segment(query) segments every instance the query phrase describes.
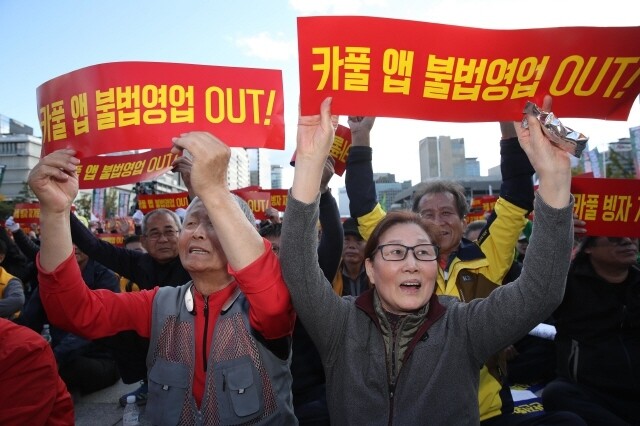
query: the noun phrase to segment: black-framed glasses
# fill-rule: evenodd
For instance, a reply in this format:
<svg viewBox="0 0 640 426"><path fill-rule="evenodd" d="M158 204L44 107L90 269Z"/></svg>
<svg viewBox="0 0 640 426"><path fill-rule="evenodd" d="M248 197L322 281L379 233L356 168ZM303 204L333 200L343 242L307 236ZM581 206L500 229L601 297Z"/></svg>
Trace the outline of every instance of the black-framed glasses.
<svg viewBox="0 0 640 426"><path fill-rule="evenodd" d="M387 261L401 261L405 259L409 251L412 251L415 258L420 261L433 261L438 258L439 248L436 244L419 244L415 246L407 246L395 243L393 244L387 244L379 245L376 249L376 251L380 251L383 259Z"/></svg>
<svg viewBox="0 0 640 426"><path fill-rule="evenodd" d="M149 233L146 235L148 239L153 240L158 240L163 236L168 239L170 239L176 237L178 233L178 231L174 229L169 229L161 232L159 231L153 231Z"/></svg>

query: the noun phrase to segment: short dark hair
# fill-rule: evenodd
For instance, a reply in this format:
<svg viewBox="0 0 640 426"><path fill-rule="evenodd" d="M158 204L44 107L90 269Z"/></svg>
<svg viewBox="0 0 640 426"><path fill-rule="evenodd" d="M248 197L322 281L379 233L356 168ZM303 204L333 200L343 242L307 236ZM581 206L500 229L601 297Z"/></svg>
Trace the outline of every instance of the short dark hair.
<svg viewBox="0 0 640 426"><path fill-rule="evenodd" d="M471 222L467 225L467 226L464 232L464 237L467 238L470 233L476 231L480 231L486 226L487 222L486 220L479 220Z"/></svg>
<svg viewBox="0 0 640 426"><path fill-rule="evenodd" d="M4 240L0 240L0 255L6 255L8 250L8 247ZM1 230L0 232L4 232L4 230Z"/></svg>
<svg viewBox="0 0 640 426"><path fill-rule="evenodd" d="M379 222L371 234L365 246L364 255L365 259L372 259L375 251L379 245L381 236L390 228L395 225L402 224L416 224L427 233L432 243L438 245L438 241L437 238L438 232L435 226L428 223L420 217L420 215L414 212L406 210L396 210L391 212L390 212Z"/></svg>
<svg viewBox="0 0 640 426"><path fill-rule="evenodd" d="M422 198L428 194L449 193L454 196L456 208L458 215L461 219L465 217L470 209L466 197L464 187L455 181L445 180L436 180L426 183L414 193L412 210L415 212L419 212L419 205Z"/></svg>
<svg viewBox="0 0 640 426"><path fill-rule="evenodd" d="M140 242L141 240L140 235L134 234L130 235L129 235L124 238L124 243L125 247L126 245L131 243Z"/></svg>
<svg viewBox="0 0 640 426"><path fill-rule="evenodd" d="M165 208L161 208L150 211L149 213L145 214L142 220L141 229L142 234L146 235L148 224L149 219L155 215L160 214L165 214L171 217L175 224L178 231L181 230L181 220L179 216L173 211Z"/></svg>

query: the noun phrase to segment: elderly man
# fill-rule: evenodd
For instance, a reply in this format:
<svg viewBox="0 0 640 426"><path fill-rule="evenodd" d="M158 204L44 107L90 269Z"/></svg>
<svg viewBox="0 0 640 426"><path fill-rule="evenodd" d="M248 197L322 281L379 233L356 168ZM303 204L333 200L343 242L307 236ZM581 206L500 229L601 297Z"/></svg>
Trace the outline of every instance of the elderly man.
<svg viewBox="0 0 640 426"><path fill-rule="evenodd" d="M71 203L77 194L78 182L75 167L79 162L73 150L59 150L43 158L30 174L29 184L41 202L41 249L38 261L41 295L52 322L88 338L97 338L132 329L151 340L147 361L149 372L149 397L147 410L154 424L210 423L214 424L290 424L295 422L291 400L290 343L295 317L289 295L281 276L279 262L267 241L261 238L234 196L229 191L226 178L230 149L219 140L208 133L192 132L174 139L174 152L189 151L193 156L192 179L194 193L199 197L190 204L178 242L179 259L194 280L178 287L159 287L149 290L120 294L86 289L73 262L69 261L72 250L71 236L68 227Z"/></svg>

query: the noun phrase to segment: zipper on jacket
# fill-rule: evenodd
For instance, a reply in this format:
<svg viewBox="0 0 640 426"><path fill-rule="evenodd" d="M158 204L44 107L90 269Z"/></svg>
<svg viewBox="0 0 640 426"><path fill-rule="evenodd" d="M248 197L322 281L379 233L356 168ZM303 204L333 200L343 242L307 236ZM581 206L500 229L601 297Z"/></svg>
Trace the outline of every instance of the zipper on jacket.
<svg viewBox="0 0 640 426"><path fill-rule="evenodd" d="M208 325L209 308L208 305L208 296L204 296L204 319L205 323L204 325L203 342L203 346L202 351L204 371L207 372L207 347Z"/></svg>

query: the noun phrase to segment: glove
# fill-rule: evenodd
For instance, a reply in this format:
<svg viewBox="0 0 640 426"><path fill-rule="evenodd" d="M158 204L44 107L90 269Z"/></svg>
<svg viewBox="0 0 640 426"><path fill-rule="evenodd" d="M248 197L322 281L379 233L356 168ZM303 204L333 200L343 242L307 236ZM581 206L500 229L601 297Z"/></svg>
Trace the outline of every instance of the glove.
<svg viewBox="0 0 640 426"><path fill-rule="evenodd" d="M12 232L16 232L20 229L20 225L14 221L13 215L6 219L5 226Z"/></svg>
<svg viewBox="0 0 640 426"><path fill-rule="evenodd" d="M144 216L144 215L141 210L136 210L136 211L133 215L133 220L135 225L139 226L142 224L142 220Z"/></svg>

